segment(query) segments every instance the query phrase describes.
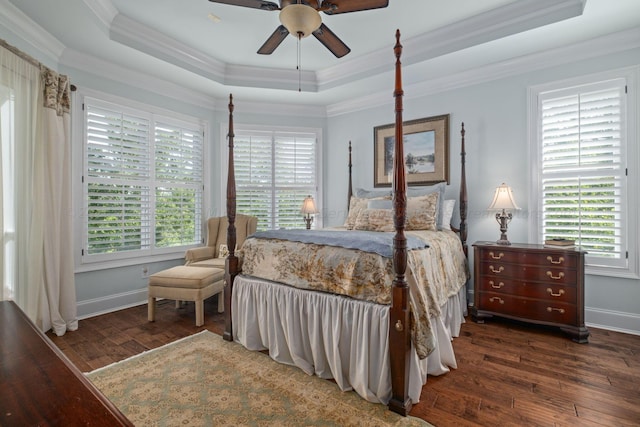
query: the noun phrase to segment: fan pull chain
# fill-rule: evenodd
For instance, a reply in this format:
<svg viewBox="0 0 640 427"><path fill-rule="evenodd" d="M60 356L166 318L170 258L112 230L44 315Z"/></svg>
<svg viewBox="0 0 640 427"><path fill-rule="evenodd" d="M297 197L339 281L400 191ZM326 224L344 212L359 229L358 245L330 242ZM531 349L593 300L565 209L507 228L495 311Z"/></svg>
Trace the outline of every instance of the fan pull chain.
<svg viewBox="0 0 640 427"><path fill-rule="evenodd" d="M297 43L297 68L299 76L299 92L301 92L301 44L300 42L302 37L302 33L298 31L297 36L298 34Z"/></svg>

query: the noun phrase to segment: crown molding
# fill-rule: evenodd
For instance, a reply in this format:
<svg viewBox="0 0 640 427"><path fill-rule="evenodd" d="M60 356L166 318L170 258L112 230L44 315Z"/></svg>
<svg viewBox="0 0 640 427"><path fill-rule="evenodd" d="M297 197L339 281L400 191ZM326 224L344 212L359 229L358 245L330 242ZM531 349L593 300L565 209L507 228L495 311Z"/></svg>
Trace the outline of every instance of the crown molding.
<svg viewBox="0 0 640 427"><path fill-rule="evenodd" d="M110 38L125 45L215 81L224 84L226 67L225 63L202 53L151 28L122 14L117 14L111 23Z"/></svg>
<svg viewBox="0 0 640 427"><path fill-rule="evenodd" d="M108 31L110 27L113 20L119 13L117 9L110 0L82 0L85 4L93 13L95 15L102 25L104 30Z"/></svg>
<svg viewBox="0 0 640 427"><path fill-rule="evenodd" d="M199 91L188 89L181 85L162 79L153 76L149 74L136 71L116 64L75 50L67 49L61 58L61 63L68 67L83 71L95 76L120 83L124 85L138 88L163 96L189 104L208 109L215 109L216 105L216 101L214 97L206 95Z"/></svg>
<svg viewBox="0 0 640 427"><path fill-rule="evenodd" d="M188 104L216 111L226 111L228 100L206 95L199 91L187 89L183 86L159 78L153 77L146 73L138 72L102 59L73 50L67 48L61 58L61 63L68 67L73 68L109 80L117 82L121 84L138 88ZM266 114L318 118L326 118L326 110L324 106L253 102L243 102L242 105L234 109L237 114Z"/></svg>
<svg viewBox="0 0 640 427"><path fill-rule="evenodd" d="M289 69L261 68L237 65L227 65L226 71L225 84L233 86L250 87L285 90L298 91L298 82L300 82L300 87L303 92L317 92L318 88L315 72L302 70L299 75L298 70Z"/></svg>
<svg viewBox="0 0 640 427"><path fill-rule="evenodd" d="M535 28L581 15L584 9L585 0L520 0L428 32L421 35L403 40L403 64L409 65L449 53ZM348 83L352 81L393 70L393 61L388 60L391 55L391 44L389 49L376 51L349 61L345 61L334 66L317 72L319 90L325 90Z"/></svg>
<svg viewBox="0 0 640 427"><path fill-rule="evenodd" d="M285 90L297 90L299 85L292 83L298 81L300 76L300 85L305 92L317 92L316 72L302 71L300 75L294 70L255 67L227 64L173 39L122 14L117 14L111 23L110 36L112 40L175 65L222 84L234 86L263 88Z"/></svg>
<svg viewBox="0 0 640 427"><path fill-rule="evenodd" d="M65 48L65 46L47 31L36 23L8 0L0 0L0 25L4 27L50 59L57 64Z"/></svg>
<svg viewBox="0 0 640 427"><path fill-rule="evenodd" d="M565 46L495 63L435 79L409 85L404 88L404 99L410 99L419 98L447 91L484 83L533 71L584 60L609 54L640 48L640 27L623 31ZM393 104L393 99L387 90L348 101L327 105L327 117L333 117L386 105Z"/></svg>

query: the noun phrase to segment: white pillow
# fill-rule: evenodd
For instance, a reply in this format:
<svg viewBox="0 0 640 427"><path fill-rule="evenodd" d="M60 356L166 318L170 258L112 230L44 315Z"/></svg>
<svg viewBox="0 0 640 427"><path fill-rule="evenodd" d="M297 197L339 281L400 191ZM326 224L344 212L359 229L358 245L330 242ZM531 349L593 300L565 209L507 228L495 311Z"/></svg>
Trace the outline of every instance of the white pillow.
<svg viewBox="0 0 640 427"><path fill-rule="evenodd" d="M442 229L451 230L451 222L455 205L456 200L445 200L444 203L443 216Z"/></svg>

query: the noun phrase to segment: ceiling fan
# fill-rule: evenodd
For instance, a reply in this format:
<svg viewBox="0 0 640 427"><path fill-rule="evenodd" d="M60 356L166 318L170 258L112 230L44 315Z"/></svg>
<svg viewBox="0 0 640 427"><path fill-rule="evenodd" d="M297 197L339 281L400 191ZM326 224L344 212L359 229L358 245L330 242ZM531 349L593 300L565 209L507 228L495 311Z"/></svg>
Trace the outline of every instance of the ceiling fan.
<svg viewBox="0 0 640 427"><path fill-rule="evenodd" d="M306 37L311 34L338 58L350 53L350 48L341 40L322 22L319 12L331 15L388 7L388 0L279 0L280 5L271 1L261 0L208 0L212 2L271 11L279 10L281 24L265 42L256 53L269 55L278 47L288 34L291 34L299 39Z"/></svg>

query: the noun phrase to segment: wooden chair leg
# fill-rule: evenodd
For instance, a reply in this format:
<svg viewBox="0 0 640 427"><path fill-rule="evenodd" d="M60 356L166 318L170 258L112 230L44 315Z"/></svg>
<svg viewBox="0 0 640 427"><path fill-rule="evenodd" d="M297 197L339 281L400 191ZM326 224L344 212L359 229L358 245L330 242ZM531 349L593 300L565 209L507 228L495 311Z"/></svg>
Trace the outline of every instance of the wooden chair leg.
<svg viewBox="0 0 640 427"><path fill-rule="evenodd" d="M222 291L217 295L218 301L218 313L223 313L224 311L224 291Z"/></svg>
<svg viewBox="0 0 640 427"><path fill-rule="evenodd" d="M204 301L205 300L201 299L195 301L196 321L196 326L202 326L204 323Z"/></svg>
<svg viewBox="0 0 640 427"><path fill-rule="evenodd" d="M155 321L155 297L149 297L148 300L148 321L151 322Z"/></svg>

